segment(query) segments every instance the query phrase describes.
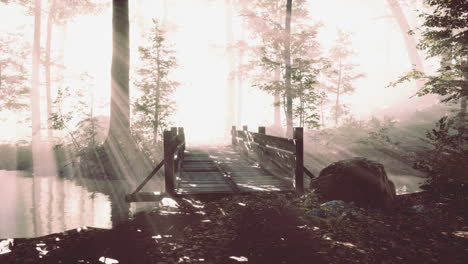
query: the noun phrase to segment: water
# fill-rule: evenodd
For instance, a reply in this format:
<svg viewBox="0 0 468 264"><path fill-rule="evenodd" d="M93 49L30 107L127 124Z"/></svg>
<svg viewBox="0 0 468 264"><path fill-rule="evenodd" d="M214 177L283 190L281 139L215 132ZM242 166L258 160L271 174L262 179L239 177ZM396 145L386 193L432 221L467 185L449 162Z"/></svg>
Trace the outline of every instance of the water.
<svg viewBox="0 0 468 264"><path fill-rule="evenodd" d="M70 179L64 179L54 176L33 179L30 173L19 171L8 171L0 170L0 238L15 237L30 237L41 236L85 226L90 226L102 228L110 228L114 225L129 218L131 213L129 205L123 201L124 194L129 192L129 187L122 181L109 181L82 179L78 182Z"/></svg>
<svg viewBox="0 0 468 264"><path fill-rule="evenodd" d="M425 178L420 177L412 175L398 175L387 173L388 177L395 185L397 195L418 192L422 191L419 186L425 181Z"/></svg>
<svg viewBox="0 0 468 264"><path fill-rule="evenodd" d="M154 204L142 203L132 203L131 206L123 201L124 194L132 192L132 187L123 181L114 180L110 181L86 179L73 180L50 176L36 179L36 188L34 188L34 180L29 172L0 170L0 238L36 237L59 232L85 226L108 228L128 219L133 213L154 206ZM401 194L420 191L419 185L423 182L424 178L407 175L396 175L388 174L389 178L395 183L397 193ZM163 184L157 183L149 188L154 190ZM35 192L39 195L34 196Z"/></svg>

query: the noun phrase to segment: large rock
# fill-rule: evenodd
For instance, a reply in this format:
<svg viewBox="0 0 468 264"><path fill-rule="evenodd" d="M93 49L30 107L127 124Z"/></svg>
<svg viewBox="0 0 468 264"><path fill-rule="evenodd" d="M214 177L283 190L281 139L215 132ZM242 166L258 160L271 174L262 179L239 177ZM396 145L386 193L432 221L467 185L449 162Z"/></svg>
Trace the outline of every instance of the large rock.
<svg viewBox="0 0 468 264"><path fill-rule="evenodd" d="M316 189L317 193L323 198L327 200L341 200L349 202L354 202L358 205L364 207L387 209L391 209L396 195L395 187L392 181L389 180L382 164L363 158L357 158L349 159L336 162L323 169L320 173L317 179L311 182L311 188Z"/></svg>

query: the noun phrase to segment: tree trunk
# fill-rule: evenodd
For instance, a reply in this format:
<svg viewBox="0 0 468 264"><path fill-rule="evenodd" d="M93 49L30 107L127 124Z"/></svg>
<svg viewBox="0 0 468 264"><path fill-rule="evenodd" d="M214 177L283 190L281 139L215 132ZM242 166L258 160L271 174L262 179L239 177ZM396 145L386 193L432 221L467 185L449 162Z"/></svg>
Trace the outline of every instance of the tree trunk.
<svg viewBox="0 0 468 264"><path fill-rule="evenodd" d="M112 24L113 28L112 45L111 86L111 102L109 132L105 144L109 159L111 168L109 168L112 175L121 178L132 177L129 157L133 147L130 132L130 117L129 94L129 29L128 0L113 0L113 7Z"/></svg>
<svg viewBox="0 0 468 264"><path fill-rule="evenodd" d="M280 96L279 94L275 94L274 97L274 126L278 128L282 127L281 126L280 109ZM274 75L275 73L275 81L280 81L280 69L278 66L275 70Z"/></svg>
<svg viewBox="0 0 468 264"><path fill-rule="evenodd" d="M232 0L225 0L225 11L226 19L225 23L226 29L226 48L228 63L228 67L227 94L226 124L225 133L226 136L229 135L231 128L235 123L235 97L236 93L235 88L235 74L234 76L235 65L234 54L233 54L231 45L233 44L232 18Z"/></svg>
<svg viewBox="0 0 468 264"><path fill-rule="evenodd" d="M286 137L292 137L293 129L293 122L292 115L293 117L292 100L291 77L291 52L290 48L291 40L291 24L292 4L292 0L287 0L286 10L285 29L285 53L284 57L285 63L285 80L286 102L286 120L287 126Z"/></svg>
<svg viewBox="0 0 468 264"><path fill-rule="evenodd" d="M34 220L34 228L36 237L42 233L40 223L40 210L41 188L41 176L39 159L40 157L41 124L40 115L40 100L39 73L40 51L41 17L41 0L35 0L34 23L34 34L32 54L32 67L31 90L31 108L32 130L32 146L33 178L33 188Z"/></svg>
<svg viewBox="0 0 468 264"><path fill-rule="evenodd" d="M126 135L130 135L130 118L129 95L129 28L128 5L128 0L113 0L113 47L111 73L111 105L110 128L110 134L115 133Z"/></svg>
<svg viewBox="0 0 468 264"><path fill-rule="evenodd" d="M53 142L53 138L52 121L50 120L52 113L52 109L51 86L51 44L53 28L53 22L55 11L55 0L50 0L49 5L49 11L47 23L47 29L45 57L45 79L46 89L47 111L47 132L48 142Z"/></svg>
<svg viewBox="0 0 468 264"><path fill-rule="evenodd" d="M340 94L340 90L342 74L342 64L341 59L340 57L339 63L339 67L338 80L336 92L337 96L336 97L335 114L335 126L338 126L339 112Z"/></svg>
<svg viewBox="0 0 468 264"><path fill-rule="evenodd" d="M110 177L109 173L116 178L126 179L129 184L130 188L136 187L139 180L151 171L151 165L149 160L138 148L131 135L130 124L129 73L129 17L128 0L113 0L113 14L112 18L113 30L113 44L111 74L111 114L110 119L109 132L104 145L109 161L105 166L106 172Z"/></svg>
<svg viewBox="0 0 468 264"><path fill-rule="evenodd" d="M156 146L158 141L159 118L159 112L160 92L160 82L161 78L160 61L160 47L158 47L157 50L156 64L157 68L157 79L156 84L155 99L156 97L154 116L153 124L153 128L154 146Z"/></svg>
<svg viewBox="0 0 468 264"><path fill-rule="evenodd" d="M238 66L237 81L237 127L241 127L244 120L243 119L243 72L242 67L243 63L244 51L244 47L241 47L239 50ZM241 31L240 36L242 43L245 43L245 39L244 28L242 24L241 26Z"/></svg>
<svg viewBox="0 0 468 264"><path fill-rule="evenodd" d="M32 146L33 162L34 172L38 172L39 164L38 160L39 156L39 146L41 137L40 135L41 131L40 98L39 66L40 60L40 45L41 23L41 0L35 0L35 12L34 31L34 35L32 55L32 68L31 91L31 112L32 120Z"/></svg>
<svg viewBox="0 0 468 264"><path fill-rule="evenodd" d="M399 0L387 0L389 6L393 15L397 21L399 27L403 37L406 46L408 57L413 69L422 72L424 71L423 64L416 47L417 46L416 41L414 36L407 33L411 30L408 22L398 1ZM417 81L417 86L418 90L422 88L424 84L422 81Z"/></svg>

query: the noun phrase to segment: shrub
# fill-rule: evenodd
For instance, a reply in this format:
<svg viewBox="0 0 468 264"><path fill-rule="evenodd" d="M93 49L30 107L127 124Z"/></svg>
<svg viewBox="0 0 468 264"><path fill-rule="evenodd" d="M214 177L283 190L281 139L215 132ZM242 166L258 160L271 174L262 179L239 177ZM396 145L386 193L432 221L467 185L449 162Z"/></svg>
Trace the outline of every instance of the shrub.
<svg viewBox="0 0 468 264"><path fill-rule="evenodd" d="M417 165L420 168L428 170L429 176L426 187L432 189L439 191L451 191L463 189L468 181L468 176L466 172L468 171L468 136L464 131L465 125L460 124L458 118L450 118L446 116L438 121L433 129L426 133L427 142L433 147L427 151L421 154L421 158Z"/></svg>

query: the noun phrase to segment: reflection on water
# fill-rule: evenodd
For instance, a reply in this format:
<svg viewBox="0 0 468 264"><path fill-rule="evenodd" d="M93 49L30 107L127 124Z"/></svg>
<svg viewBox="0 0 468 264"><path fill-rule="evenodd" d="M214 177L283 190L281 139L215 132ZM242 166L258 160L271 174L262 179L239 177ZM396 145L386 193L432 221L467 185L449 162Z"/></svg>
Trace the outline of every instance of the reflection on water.
<svg viewBox="0 0 468 264"><path fill-rule="evenodd" d="M83 226L90 226L104 228L111 228L115 224L129 218L129 206L123 200L124 194L128 191L128 187L120 181L101 181L86 179L81 179L79 184L75 181L59 178L54 176L33 178L30 173L18 171L0 171L0 238L13 237L27 237L40 236L52 233L59 232Z"/></svg>
<svg viewBox="0 0 468 264"><path fill-rule="evenodd" d="M418 187L425 181L425 178L409 175L396 175L388 174L389 179L395 184L397 195L423 191Z"/></svg>
<svg viewBox="0 0 468 264"><path fill-rule="evenodd" d="M129 204L123 201L124 194L131 192L132 187L122 181L114 180L110 181L87 179L81 179L77 181L55 177L38 177L34 180L30 173L18 171L0 171L0 238L17 237L29 237L40 236L72 229L84 226L90 226L102 228L110 228L114 225L129 218L130 212ZM388 174L389 178L394 182L397 189L397 194L401 194L420 191L419 186L424 180L424 178L407 175L396 175ZM132 203L132 212L151 208L155 203ZM150 189L161 191L161 183L156 181Z"/></svg>

